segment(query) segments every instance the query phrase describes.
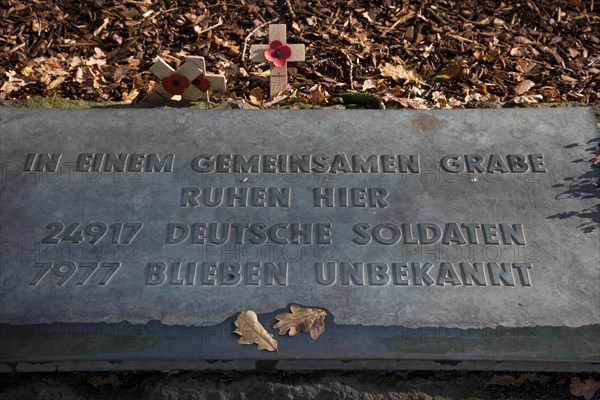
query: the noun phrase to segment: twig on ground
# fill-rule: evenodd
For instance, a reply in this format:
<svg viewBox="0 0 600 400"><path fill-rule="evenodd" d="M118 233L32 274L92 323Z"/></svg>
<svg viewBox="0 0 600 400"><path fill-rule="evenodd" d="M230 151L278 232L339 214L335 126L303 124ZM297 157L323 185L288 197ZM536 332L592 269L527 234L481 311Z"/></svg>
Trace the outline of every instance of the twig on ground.
<svg viewBox="0 0 600 400"><path fill-rule="evenodd" d="M392 30L398 25L407 21L414 17L416 15L415 13L411 11L406 14L398 19L392 26L385 30L381 36L384 37Z"/></svg>
<svg viewBox="0 0 600 400"><path fill-rule="evenodd" d="M223 23L222 19L221 21L220 19L219 22L214 25L211 26L207 28L201 30L196 34L199 36L202 34L212 30L222 25Z"/></svg>
<svg viewBox="0 0 600 400"><path fill-rule="evenodd" d="M292 8L291 4L289 0L283 0L283 2L285 5L288 11L290 17L294 18L296 15Z"/></svg>
<svg viewBox="0 0 600 400"><path fill-rule="evenodd" d="M350 87L352 90L354 89L353 84L353 63L350 57L345 51L341 50L340 50L342 54L344 54L348 61L349 67L349 81Z"/></svg>

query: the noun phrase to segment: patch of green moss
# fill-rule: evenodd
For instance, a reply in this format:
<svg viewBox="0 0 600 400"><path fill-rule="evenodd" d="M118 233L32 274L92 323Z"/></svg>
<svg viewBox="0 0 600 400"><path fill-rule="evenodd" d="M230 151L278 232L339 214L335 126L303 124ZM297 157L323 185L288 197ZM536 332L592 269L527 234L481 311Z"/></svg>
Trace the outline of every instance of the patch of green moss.
<svg viewBox="0 0 600 400"><path fill-rule="evenodd" d="M464 108L469 109L499 109L503 107L502 103L498 102L469 102L464 104Z"/></svg>
<svg viewBox="0 0 600 400"><path fill-rule="evenodd" d="M386 109L381 97L373 93L365 92L357 92L355 93L347 93L340 96L343 100L345 104L354 104L370 109Z"/></svg>
<svg viewBox="0 0 600 400"><path fill-rule="evenodd" d="M232 108L251 109L256 109L256 107L243 103L223 102L219 103L199 102L177 101L144 102L136 103L130 103L110 101L102 102L56 98L32 97L32 98L16 100L0 100L0 107L21 108L40 108L81 109L104 108L181 108L204 109L228 109Z"/></svg>
<svg viewBox="0 0 600 400"><path fill-rule="evenodd" d="M344 105L340 104L326 105L328 104L310 104L298 102L291 104L272 107L278 109L285 109L308 110L343 110L347 108ZM266 106L265 109L269 109Z"/></svg>
<svg viewBox="0 0 600 400"><path fill-rule="evenodd" d="M101 107L108 107L118 105L123 105L126 103L114 102L110 101L104 102L97 102L81 100L76 100L57 98L32 97L28 99L7 101L9 100L3 100L0 105L4 107L33 108L54 108L77 109L85 109Z"/></svg>

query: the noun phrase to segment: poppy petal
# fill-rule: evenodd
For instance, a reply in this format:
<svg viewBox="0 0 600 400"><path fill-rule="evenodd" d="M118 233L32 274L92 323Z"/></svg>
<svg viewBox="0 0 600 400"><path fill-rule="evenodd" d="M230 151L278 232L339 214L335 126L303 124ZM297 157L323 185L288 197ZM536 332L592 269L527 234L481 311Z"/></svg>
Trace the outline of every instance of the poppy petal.
<svg viewBox="0 0 600 400"><path fill-rule="evenodd" d="M279 48L279 49L281 56L281 58L286 59L290 57L292 52L290 47L286 46L283 46Z"/></svg>
<svg viewBox="0 0 600 400"><path fill-rule="evenodd" d="M204 75L199 75L199 76L195 78L192 82L192 84L200 90L204 92L208 91L209 90L211 86L210 82L206 79L205 79Z"/></svg>
<svg viewBox="0 0 600 400"><path fill-rule="evenodd" d="M163 86L170 94L175 95L182 95L185 89L190 86L189 80L184 76L176 74L173 74L165 78L161 81Z"/></svg>
<svg viewBox="0 0 600 400"><path fill-rule="evenodd" d="M277 67L284 67L286 64L286 59L280 58L276 58L271 62Z"/></svg>
<svg viewBox="0 0 600 400"><path fill-rule="evenodd" d="M210 82L208 80L204 79L202 79L202 81L200 85L199 84L199 89L204 92L209 90L211 86Z"/></svg>
<svg viewBox="0 0 600 400"><path fill-rule="evenodd" d="M272 54L277 50L275 49L273 49L269 48L264 51L264 55L266 59L270 62L276 62L274 61L278 59Z"/></svg>
<svg viewBox="0 0 600 400"><path fill-rule="evenodd" d="M274 41L270 43L269 47L272 49L276 49L282 46L283 46L283 44L282 42L278 40L274 40Z"/></svg>

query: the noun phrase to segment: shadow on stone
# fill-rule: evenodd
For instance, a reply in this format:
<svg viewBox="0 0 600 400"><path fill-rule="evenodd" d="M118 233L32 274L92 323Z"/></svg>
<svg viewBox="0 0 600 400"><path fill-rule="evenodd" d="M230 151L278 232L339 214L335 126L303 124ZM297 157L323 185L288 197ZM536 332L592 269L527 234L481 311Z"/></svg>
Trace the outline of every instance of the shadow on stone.
<svg viewBox="0 0 600 400"><path fill-rule="evenodd" d="M553 185L553 187L561 187L565 190L555 198L558 200L567 198L570 199L591 199L598 198L599 202L594 206L578 210L567 211L546 217L549 219L563 219L576 217L583 221L578 227L585 233L591 233L598 228L600 221L600 169L591 168L587 170L585 174L578 176L566 177L563 183ZM581 146L590 146L586 149L592 156L600 139L592 139L584 144L574 143L563 147L568 149ZM589 159L577 159L572 161L572 163L587 163L591 165L593 162L593 157Z"/></svg>

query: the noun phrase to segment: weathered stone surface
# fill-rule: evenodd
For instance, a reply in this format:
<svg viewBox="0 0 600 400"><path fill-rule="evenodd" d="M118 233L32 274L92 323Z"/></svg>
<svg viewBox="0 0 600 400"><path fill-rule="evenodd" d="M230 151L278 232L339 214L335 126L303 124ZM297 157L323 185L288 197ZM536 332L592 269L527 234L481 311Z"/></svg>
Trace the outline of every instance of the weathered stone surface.
<svg viewBox="0 0 600 400"><path fill-rule="evenodd" d="M153 321L179 329L216 326L243 309L265 315L293 303L327 309L346 335L353 336L352 324L388 328L365 354L376 359L391 349L405 354L407 343L395 343L394 326L406 330L438 327L477 331L545 327L583 329L600 324L598 170L591 167L593 149L599 141L593 116L588 109L334 112L314 111L57 110L3 109L1 135L1 224L0 319L10 340L17 338L15 327L48 323L95 324L110 328L122 323L143 324ZM329 349L333 358L360 358L345 340ZM591 330L592 345L569 353L564 360L600 356ZM219 358L209 351L196 356ZM244 348L245 358L257 351ZM142 346L157 345L151 339ZM299 356L289 349L287 357Z"/></svg>

